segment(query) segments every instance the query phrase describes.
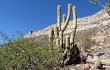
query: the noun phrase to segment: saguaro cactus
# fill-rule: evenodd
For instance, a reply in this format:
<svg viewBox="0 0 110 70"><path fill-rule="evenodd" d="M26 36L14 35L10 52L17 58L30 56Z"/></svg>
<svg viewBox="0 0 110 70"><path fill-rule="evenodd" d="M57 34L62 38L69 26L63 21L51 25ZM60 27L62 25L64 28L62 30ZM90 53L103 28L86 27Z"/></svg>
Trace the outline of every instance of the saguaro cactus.
<svg viewBox="0 0 110 70"><path fill-rule="evenodd" d="M73 28L70 39L71 46L70 49L72 49L74 44L75 35L76 33L77 24L77 20L76 7L74 5L72 9L73 9L73 18L74 16L73 24Z"/></svg>
<svg viewBox="0 0 110 70"><path fill-rule="evenodd" d="M68 37L66 39L67 42L66 42L66 44L68 43L68 40L70 40L69 43L71 44L69 45L69 51L67 52L65 51L66 55L67 55L67 58L65 59L64 64L70 64L75 61L75 58L78 58L76 56L80 57L78 55L79 53L78 53L79 51L76 48L75 44L74 44L75 34L76 34L76 28L77 28L77 14L76 14L76 7L74 6L72 7L72 10L73 10L73 17L74 17L74 20L73 20L73 29L72 28L71 37ZM66 48L65 50L67 50ZM69 38L71 38L69 39ZM67 45L66 45L67 46ZM77 53L76 52L77 52Z"/></svg>
<svg viewBox="0 0 110 70"><path fill-rule="evenodd" d="M78 58L74 56L76 56L77 48L76 50L76 45L74 43L75 36L77 27L77 19L76 8L74 5L73 8L71 4L68 4L68 11L67 18L65 14L63 16L63 24L61 24L61 7L62 6L58 5L57 10L57 22L58 26L54 27L54 33L55 35L54 34L55 38L54 36L56 42L56 46L63 50L62 59L63 57L63 64L66 64L64 65L72 63L73 60L74 62L75 58ZM72 31L71 36L66 36L66 43L64 46L63 42L64 44L64 32L67 27L67 26L69 23L72 10L73 10L73 18L74 16ZM53 40L53 31L51 28L50 30L49 37L49 41L52 42ZM66 45L66 49L65 47Z"/></svg>
<svg viewBox="0 0 110 70"><path fill-rule="evenodd" d="M70 18L71 14L72 6L71 4L68 4L68 13L67 18L66 20L66 15L63 15L63 23L65 24L61 25L61 17L60 19L61 15L61 7L62 6L58 5L57 10L57 21L59 29L59 33L60 43L60 48L64 49L62 48L64 48L63 43L64 41L63 36L63 32L64 32L66 28L69 23Z"/></svg>

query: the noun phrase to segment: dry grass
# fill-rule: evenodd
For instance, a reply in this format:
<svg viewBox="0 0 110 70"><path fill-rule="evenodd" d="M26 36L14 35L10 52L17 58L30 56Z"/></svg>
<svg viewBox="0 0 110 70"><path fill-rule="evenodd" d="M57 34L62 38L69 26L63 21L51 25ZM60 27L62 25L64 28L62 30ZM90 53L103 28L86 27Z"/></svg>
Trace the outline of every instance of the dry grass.
<svg viewBox="0 0 110 70"><path fill-rule="evenodd" d="M75 41L78 45L80 49L82 49L86 51L91 48L91 46L95 45L97 43L95 41L90 38L95 35L97 31L95 30L97 29L89 29L87 30L81 31L76 33L76 36Z"/></svg>

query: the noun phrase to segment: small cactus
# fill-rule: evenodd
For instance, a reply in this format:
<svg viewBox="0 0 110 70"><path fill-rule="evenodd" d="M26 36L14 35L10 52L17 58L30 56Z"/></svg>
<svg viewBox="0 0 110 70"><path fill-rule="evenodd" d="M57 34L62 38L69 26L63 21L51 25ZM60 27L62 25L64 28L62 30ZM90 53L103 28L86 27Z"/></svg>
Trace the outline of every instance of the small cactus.
<svg viewBox="0 0 110 70"><path fill-rule="evenodd" d="M99 56L96 56L95 59L95 67L98 69L102 68L101 60L97 57Z"/></svg>

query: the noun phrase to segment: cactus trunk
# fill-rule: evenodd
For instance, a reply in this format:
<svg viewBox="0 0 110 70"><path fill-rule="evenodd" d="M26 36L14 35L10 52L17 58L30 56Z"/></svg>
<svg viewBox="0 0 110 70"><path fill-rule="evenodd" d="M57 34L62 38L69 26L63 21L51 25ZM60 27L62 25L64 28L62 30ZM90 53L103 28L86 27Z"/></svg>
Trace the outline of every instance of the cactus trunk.
<svg viewBox="0 0 110 70"><path fill-rule="evenodd" d="M66 48L68 48L69 50L70 46L70 37L68 36L66 36Z"/></svg>
<svg viewBox="0 0 110 70"><path fill-rule="evenodd" d="M62 28L63 33L64 32L66 28L69 23L70 18L71 14L72 6L71 4L68 4L68 13L67 18L65 22L63 27Z"/></svg>
<svg viewBox="0 0 110 70"><path fill-rule="evenodd" d="M60 43L60 47L63 51L63 32L61 31L59 33Z"/></svg>
<svg viewBox="0 0 110 70"><path fill-rule="evenodd" d="M60 45L60 39L58 37L56 40L56 47L58 47L59 49Z"/></svg>

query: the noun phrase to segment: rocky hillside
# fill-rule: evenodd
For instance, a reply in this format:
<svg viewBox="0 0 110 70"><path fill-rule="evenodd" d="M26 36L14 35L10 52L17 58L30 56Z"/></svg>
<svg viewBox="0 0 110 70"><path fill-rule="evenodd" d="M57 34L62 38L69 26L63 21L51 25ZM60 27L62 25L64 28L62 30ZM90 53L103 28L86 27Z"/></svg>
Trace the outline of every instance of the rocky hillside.
<svg viewBox="0 0 110 70"><path fill-rule="evenodd" d="M109 34L110 34L110 28L108 27L110 24L110 17L109 16L104 9L100 11L93 15L81 18L79 18L77 19L78 23L77 33L78 32L83 31L91 29L95 29L95 32L97 29L98 32L97 33L99 38L100 36L102 37L98 39L101 39L105 36L100 32L103 31L105 26L106 26L109 28L107 29ZM52 27L56 26L56 24L52 24L54 25L49 26L46 28L42 30L32 31L28 33L25 37L26 38L40 39L41 40L47 37L48 36L49 28ZM63 33L68 34L71 32L72 26L72 21L70 21L68 26L65 32ZM96 40L97 39L97 35L95 35Z"/></svg>
<svg viewBox="0 0 110 70"><path fill-rule="evenodd" d="M78 46L79 50L80 48L81 54L83 54L84 56L88 56L85 58L92 60L90 59L94 59L95 56L98 56L101 60L101 61L103 60L110 59L110 50L109 52L110 48L110 17L106 12L104 9L100 11L93 15L81 18L79 18L77 19L78 23L78 26L76 34L75 42ZM49 28L52 27L56 26L56 24L54 24L42 30L34 31L29 32L24 38L32 38L30 39L34 40L37 39L35 40L45 41L48 37ZM84 70L81 68L84 68L84 64L77 64L79 65L72 66L72 65L69 67L67 67L71 69L69 70L73 70L75 69L80 70ZM72 28L72 23L73 25L72 21L70 21L68 26L64 33L66 34L64 35L70 35ZM104 70L110 70L110 66L105 65L103 66ZM98 69L95 69L95 65L90 63L90 66L92 70L96 70ZM106 63L107 64L109 64L107 60Z"/></svg>

